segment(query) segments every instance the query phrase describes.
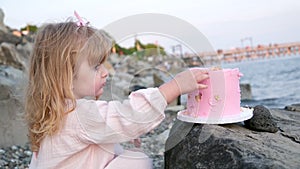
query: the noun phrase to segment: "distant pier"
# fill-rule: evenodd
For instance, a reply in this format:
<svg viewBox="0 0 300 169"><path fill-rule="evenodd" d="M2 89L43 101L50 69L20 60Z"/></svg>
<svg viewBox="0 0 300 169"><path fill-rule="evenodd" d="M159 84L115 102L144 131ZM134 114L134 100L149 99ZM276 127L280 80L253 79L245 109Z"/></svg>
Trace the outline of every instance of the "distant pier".
<svg viewBox="0 0 300 169"><path fill-rule="evenodd" d="M254 47L249 47L249 46L241 48L237 48L226 50L220 50L209 52L204 52L197 54L186 54L182 57L184 58L186 64L190 66L209 65L217 64L221 62L225 63L232 62L238 62L246 60L263 59L265 58L280 57L292 55L300 54L300 42L296 42L292 43L273 44L265 45L258 45Z"/></svg>

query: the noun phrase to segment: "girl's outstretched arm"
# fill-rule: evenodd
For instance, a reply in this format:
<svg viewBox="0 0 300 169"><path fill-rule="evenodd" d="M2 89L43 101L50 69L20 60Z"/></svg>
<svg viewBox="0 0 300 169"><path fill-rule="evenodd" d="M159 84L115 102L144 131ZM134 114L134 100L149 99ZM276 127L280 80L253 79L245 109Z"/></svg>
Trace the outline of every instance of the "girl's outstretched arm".
<svg viewBox="0 0 300 169"><path fill-rule="evenodd" d="M170 81L160 86L159 89L162 94L165 98L168 104L169 103L170 103L178 97L179 95L188 93L198 89L202 89L207 87L206 85L202 84L201 83L201 82L209 77L208 74L207 70L201 69L188 69L178 74Z"/></svg>

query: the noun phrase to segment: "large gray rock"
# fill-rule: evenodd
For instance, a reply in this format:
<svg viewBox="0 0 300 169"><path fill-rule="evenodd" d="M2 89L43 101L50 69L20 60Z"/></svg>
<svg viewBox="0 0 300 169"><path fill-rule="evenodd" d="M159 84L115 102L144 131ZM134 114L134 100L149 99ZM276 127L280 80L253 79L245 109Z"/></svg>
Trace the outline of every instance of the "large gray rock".
<svg viewBox="0 0 300 169"><path fill-rule="evenodd" d="M16 46L10 43L5 42L0 44L0 64L11 66L12 66L18 69L23 70L24 70L26 66L24 60L22 59L21 58L19 53L16 48Z"/></svg>
<svg viewBox="0 0 300 169"><path fill-rule="evenodd" d="M194 124L177 121L175 123L171 130L170 135L166 142L165 163L165 169L219 169L237 169L241 168L250 169L265 169L269 168L280 169L300 168L300 113L272 108L271 113L280 131L274 133L253 131L246 128L240 123L224 125L208 125Z"/></svg>
<svg viewBox="0 0 300 169"><path fill-rule="evenodd" d="M30 53L32 49L32 43L20 44L19 43L21 39L13 35L9 31L7 32L0 28L0 118L0 146L5 147L10 146L14 144L20 145L24 145L28 141L27 136L27 127L26 127L23 115L24 115L24 96L25 88L27 84L27 74L28 66L30 58ZM0 24L2 23L1 18L1 9L0 12Z"/></svg>
<svg viewBox="0 0 300 169"><path fill-rule="evenodd" d="M24 113L24 106L23 102L24 98L24 91L27 80L24 72L18 69L16 69L10 66L0 65L0 108L1 106L0 113L0 136L1 134L0 141L0 147L5 147L10 146L14 144L20 145L24 145L28 141L27 136L27 128L24 121L23 117Z"/></svg>

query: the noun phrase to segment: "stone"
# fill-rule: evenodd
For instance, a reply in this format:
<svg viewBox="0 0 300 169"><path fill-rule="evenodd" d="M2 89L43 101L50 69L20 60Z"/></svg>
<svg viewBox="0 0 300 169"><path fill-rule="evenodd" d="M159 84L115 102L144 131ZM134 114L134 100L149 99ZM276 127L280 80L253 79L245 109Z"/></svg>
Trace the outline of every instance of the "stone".
<svg viewBox="0 0 300 169"><path fill-rule="evenodd" d="M129 94L134 91L136 91L142 89L146 89L146 87L144 86L138 85L134 85L130 87L130 90Z"/></svg>
<svg viewBox="0 0 300 169"><path fill-rule="evenodd" d="M15 45L23 43L22 42L22 38L14 35L13 34L8 32L8 33L0 29L0 43L1 43L5 42L10 43Z"/></svg>
<svg viewBox="0 0 300 169"><path fill-rule="evenodd" d="M265 132L259 132L248 129L244 127L243 123L239 123L222 125L193 124L176 120L170 132L169 137L166 142L165 152L164 156L165 160L165 169L237 169L241 168L246 169L255 169L268 168L281 169L300 168L300 113L278 109L271 109L270 112L278 126L279 131L275 133Z"/></svg>
<svg viewBox="0 0 300 169"><path fill-rule="evenodd" d="M31 52L33 49L33 43L26 43L24 44L18 44L16 47L16 49L20 58L25 65L25 69L28 68L29 68L30 56Z"/></svg>
<svg viewBox="0 0 300 169"><path fill-rule="evenodd" d="M300 104L291 104L293 105L289 105L285 107L285 110L294 111L300 112Z"/></svg>
<svg viewBox="0 0 300 169"><path fill-rule="evenodd" d="M245 121L245 127L246 127L252 130L259 131L271 132L273 133L278 131L278 128L276 122L274 121L270 112L266 107L259 105L254 107L253 116L251 119Z"/></svg>
<svg viewBox="0 0 300 169"><path fill-rule="evenodd" d="M16 49L15 45L11 44L12 43L3 42L0 46L0 64L2 64L12 66L18 69L23 70L25 69L25 62L20 58L19 54Z"/></svg>
<svg viewBox="0 0 300 169"><path fill-rule="evenodd" d="M5 15L2 9L0 7L0 30L4 32L8 32L8 30L5 25L4 23L4 19Z"/></svg>
<svg viewBox="0 0 300 169"><path fill-rule="evenodd" d="M251 85L248 83L244 84L240 84L241 96L241 100L251 100L252 98L252 92Z"/></svg>
<svg viewBox="0 0 300 169"><path fill-rule="evenodd" d="M0 65L0 108L1 106L0 113L0 136L1 134L0 141L0 147L9 146L15 144L24 145L27 141L27 128L25 122L23 118L24 112L24 92L27 80L24 72L20 70L10 66Z"/></svg>

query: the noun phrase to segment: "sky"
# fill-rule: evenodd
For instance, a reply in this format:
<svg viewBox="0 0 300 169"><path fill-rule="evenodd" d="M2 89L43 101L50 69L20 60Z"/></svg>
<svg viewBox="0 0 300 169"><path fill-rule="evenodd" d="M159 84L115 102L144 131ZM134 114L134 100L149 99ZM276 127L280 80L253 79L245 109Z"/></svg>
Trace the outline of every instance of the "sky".
<svg viewBox="0 0 300 169"><path fill-rule="evenodd" d="M4 24L10 27L18 29L29 24L40 25L46 22L55 22L64 21L73 15L75 9L80 15L86 19L94 26L98 28L102 28L120 19L134 15L148 13L153 13L169 15L183 20L197 28L208 40L215 50L220 49L228 49L237 47L262 44L267 45L271 43L277 43L300 42L300 24L299 20L300 12L300 0L133 0L129 1L115 0L75 0L71 1L61 0L27 0L23 1L17 0L0 0L0 7L5 12ZM169 38L150 37L143 36L139 37L143 43L159 43L168 50L171 50L172 45L177 45L179 42ZM125 46L132 43L129 38L122 42Z"/></svg>

